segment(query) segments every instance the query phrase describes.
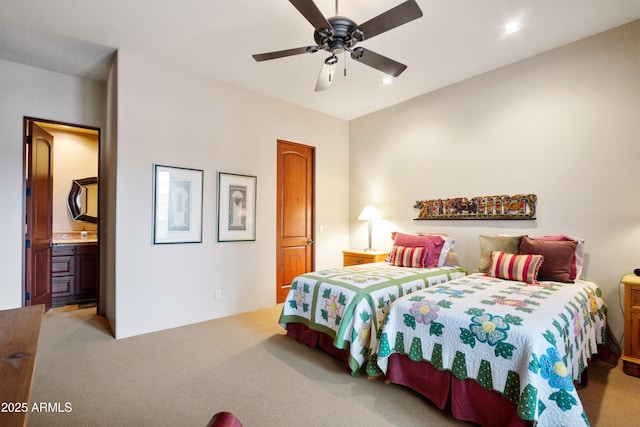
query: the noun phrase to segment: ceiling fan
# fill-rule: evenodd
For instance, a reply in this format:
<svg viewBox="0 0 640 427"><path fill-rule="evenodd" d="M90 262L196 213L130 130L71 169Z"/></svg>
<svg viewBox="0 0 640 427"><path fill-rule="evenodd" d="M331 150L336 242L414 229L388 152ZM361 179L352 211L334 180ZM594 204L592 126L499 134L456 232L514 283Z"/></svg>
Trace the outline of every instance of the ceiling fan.
<svg viewBox="0 0 640 427"><path fill-rule="evenodd" d="M263 61L305 53L313 53L323 49L331 54L324 62L316 84L315 91L321 91L329 89L335 70L339 54L350 52L351 58L357 61L395 77L399 76L407 66L363 47L354 47L357 43L368 39L423 16L422 12L415 0L409 0L359 25L350 19L338 15L338 0L336 0L336 16L326 19L312 0L289 0L293 5L315 28L314 37L316 45L252 55L256 61Z"/></svg>

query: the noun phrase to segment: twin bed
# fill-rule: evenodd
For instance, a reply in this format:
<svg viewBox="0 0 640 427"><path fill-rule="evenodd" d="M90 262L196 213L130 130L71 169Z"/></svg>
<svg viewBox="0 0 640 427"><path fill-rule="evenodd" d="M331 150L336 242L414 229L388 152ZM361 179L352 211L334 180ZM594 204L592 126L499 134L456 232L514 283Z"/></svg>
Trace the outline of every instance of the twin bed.
<svg viewBox="0 0 640 427"><path fill-rule="evenodd" d="M606 341L606 310L599 288L593 283L578 278L581 267L579 240L555 238L532 242L537 253L529 253L529 237L512 236L481 239L481 272L468 275L460 266L437 265L426 268L398 266L392 250L388 262L333 269L305 274L296 278L285 302L280 320L288 335L312 347L318 346L347 363L353 374L383 375L391 382L406 386L425 396L442 409L448 408L454 417L487 426L522 425L589 425L574 384L585 380L583 373L591 358ZM552 270L542 270L545 258ZM514 244L510 249L505 247L506 242ZM545 243L549 241L574 243Z"/></svg>
<svg viewBox="0 0 640 427"><path fill-rule="evenodd" d="M290 335L312 347L320 346L332 354L345 359L353 373L358 373L366 365L372 349L377 348L377 338L376 333L384 316L392 302L404 295L465 275L465 270L459 267L416 268L393 266L385 262L381 262L319 271L305 274L295 279L285 301L280 321Z"/></svg>
<svg viewBox="0 0 640 427"><path fill-rule="evenodd" d="M599 289L595 284L583 280L567 283L545 281L536 285L490 277L482 273L475 274L421 290L395 302L386 316L375 360L367 370L371 374L381 371L394 383L403 384L423 394L443 410L449 402L454 417L487 425L519 425L531 421L540 425L587 425L587 418L573 382L580 382L591 357L606 340L605 318L606 312Z"/></svg>

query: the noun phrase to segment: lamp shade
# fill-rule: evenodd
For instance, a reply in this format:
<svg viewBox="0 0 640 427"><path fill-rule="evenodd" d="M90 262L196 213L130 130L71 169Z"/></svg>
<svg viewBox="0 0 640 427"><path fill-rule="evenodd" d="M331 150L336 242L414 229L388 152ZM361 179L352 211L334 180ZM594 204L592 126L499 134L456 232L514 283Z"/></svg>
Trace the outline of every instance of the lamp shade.
<svg viewBox="0 0 640 427"><path fill-rule="evenodd" d="M360 220L364 220L369 221L379 220L381 217L378 211L375 206L371 205L366 205L363 209L358 219Z"/></svg>

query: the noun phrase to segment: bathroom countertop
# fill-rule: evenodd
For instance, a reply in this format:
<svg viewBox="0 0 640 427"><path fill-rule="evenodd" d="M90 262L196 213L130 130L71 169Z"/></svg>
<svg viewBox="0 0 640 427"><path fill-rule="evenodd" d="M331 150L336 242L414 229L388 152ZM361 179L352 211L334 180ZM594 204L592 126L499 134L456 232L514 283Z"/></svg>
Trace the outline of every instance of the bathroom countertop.
<svg viewBox="0 0 640 427"><path fill-rule="evenodd" d="M68 245L89 244L93 244L97 243L97 239L95 238L88 238L84 239L78 238L69 238L65 239L56 239L52 240L52 244L55 245Z"/></svg>
<svg viewBox="0 0 640 427"><path fill-rule="evenodd" d="M86 236L82 238L83 231L54 231L52 234L52 245L66 245L89 244L93 244L97 243L97 231L89 231Z"/></svg>

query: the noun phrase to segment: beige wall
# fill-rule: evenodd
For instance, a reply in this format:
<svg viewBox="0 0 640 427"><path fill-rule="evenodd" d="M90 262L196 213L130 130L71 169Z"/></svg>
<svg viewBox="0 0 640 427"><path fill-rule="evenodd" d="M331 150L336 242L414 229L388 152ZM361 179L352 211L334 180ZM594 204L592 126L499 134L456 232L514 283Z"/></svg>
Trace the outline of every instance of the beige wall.
<svg viewBox="0 0 640 427"><path fill-rule="evenodd" d="M587 262L584 274L602 287L612 329L617 339L622 336L623 324L618 298L619 278L640 265L640 197L640 25L636 22L474 78L350 122L350 187L351 247L366 247L366 225L356 219L365 203L377 204L385 221L377 224L374 242L378 248L389 248L389 231L445 231L455 238L462 265L470 271L476 271L479 255L478 234L569 234L586 239ZM518 193L538 194L537 221L413 221L418 212L412 208L416 200Z"/></svg>
<svg viewBox="0 0 640 427"><path fill-rule="evenodd" d="M67 203L68 196L73 180L98 176L98 135L65 131L42 126L54 137L53 196L52 226L54 233L85 230L90 231L97 229L97 225L73 220L69 211Z"/></svg>
<svg viewBox="0 0 640 427"><path fill-rule="evenodd" d="M113 59L106 86L106 125L103 133L104 137L100 146L100 155L99 174L100 178L99 195L100 202L99 209L100 226L98 232L98 238L100 242L100 287L98 312L106 317L114 334L116 329L116 282L115 278L116 246L116 197L117 175L117 78L118 58L116 53Z"/></svg>
<svg viewBox="0 0 640 427"><path fill-rule="evenodd" d="M23 120L25 116L96 127L104 127L105 107L105 84L98 83L11 62L0 60L0 158L0 233L2 244L0 244L0 265L2 269L2 280L0 280L0 310L22 306L23 294L23 266L22 262L24 229L23 186Z"/></svg>
<svg viewBox="0 0 640 427"><path fill-rule="evenodd" d="M348 122L304 109L238 88L211 81L126 50L118 52L117 103L117 157L115 261L116 335L122 337L163 329L275 305L276 140L283 139L316 147L316 223L318 231L316 238L316 266L320 268L338 265L341 261L341 251L348 243ZM203 242L198 244L153 245L153 215L152 173L154 164L204 169L203 226ZM217 218L217 175L219 171L257 176L257 229L255 242L218 243L216 236ZM215 300L215 290L221 290L222 299Z"/></svg>

